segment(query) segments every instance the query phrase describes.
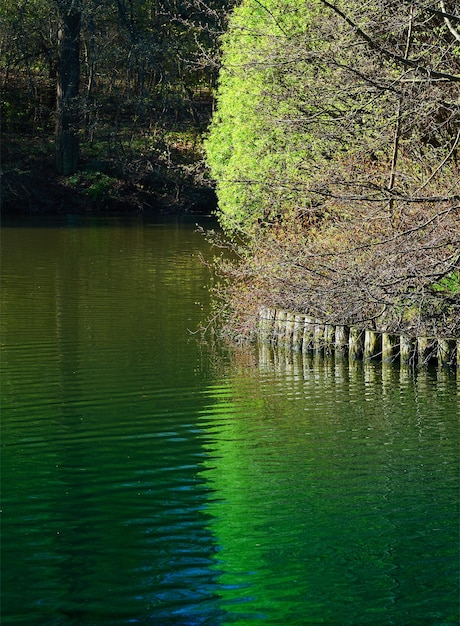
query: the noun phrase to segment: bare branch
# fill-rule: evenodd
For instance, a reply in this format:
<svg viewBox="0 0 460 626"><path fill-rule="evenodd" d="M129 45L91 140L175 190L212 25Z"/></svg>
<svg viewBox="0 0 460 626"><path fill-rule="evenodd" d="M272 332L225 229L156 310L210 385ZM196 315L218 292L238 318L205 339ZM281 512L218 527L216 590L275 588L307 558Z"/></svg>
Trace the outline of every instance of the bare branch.
<svg viewBox="0 0 460 626"><path fill-rule="evenodd" d="M325 0L320 0L323 4L329 8L342 18L369 46L372 49L386 57L404 66L409 67L427 76L431 77L444 79L453 82L460 82L460 76L437 71L430 68L425 67L417 62L409 59L406 59L402 56L382 47L370 36L366 33L349 17L340 9L335 5Z"/></svg>
<svg viewBox="0 0 460 626"><path fill-rule="evenodd" d="M444 0L440 0L440 6L443 12L443 15L444 21L447 27L456 40L460 42L460 33L456 30L452 24L450 19L447 15L445 11L445 9Z"/></svg>

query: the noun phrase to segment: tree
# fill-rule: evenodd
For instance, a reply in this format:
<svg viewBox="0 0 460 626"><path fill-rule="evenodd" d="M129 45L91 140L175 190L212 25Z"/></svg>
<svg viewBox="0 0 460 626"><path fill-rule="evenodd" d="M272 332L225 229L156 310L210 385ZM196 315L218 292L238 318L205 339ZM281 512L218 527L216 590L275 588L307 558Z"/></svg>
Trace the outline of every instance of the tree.
<svg viewBox="0 0 460 626"><path fill-rule="evenodd" d="M37 137L54 129L56 141L56 165L59 172L66 175L76 171L80 146L84 160L93 143L109 140L110 157L133 163L143 158L144 154L132 155L130 143L143 138L146 146L153 147L149 159L155 160L168 151L164 135L180 127L199 133L209 118L211 107L211 92L217 76L218 38L224 27L227 10L234 0L186 0L182 3L163 0L51 0L25 0L19 3L6 0L0 8L0 57L2 92L3 131ZM201 91L208 100L200 99ZM118 164L120 170L126 163Z"/></svg>
<svg viewBox="0 0 460 626"><path fill-rule="evenodd" d="M56 121L56 166L58 173L67 176L75 173L78 169L79 153L79 131L81 112L79 95L80 81L80 44L82 13L81 0L58 0L59 17L58 42L59 46L58 59L57 90Z"/></svg>
<svg viewBox="0 0 460 626"><path fill-rule="evenodd" d="M293 212L304 215L321 204L321 214L336 210L340 197L350 191L355 169L359 170L361 187L354 186L350 198L365 198L368 192L387 204L392 194L412 194L411 189L423 183L417 171L422 159L428 171L446 158L441 174L448 170L458 150L456 143L459 109L456 93L459 79L458 47L441 16L420 4L401 5L394 2L366 4L356 1L343 9L326 1L312 0L306 6L295 0L246 0L233 14L223 48L223 65L218 93L218 105L207 144L208 160L217 185L221 218L230 229ZM395 187L396 168L398 175L402 188Z"/></svg>
<svg viewBox="0 0 460 626"><path fill-rule="evenodd" d="M458 271L460 262L460 195L459 191L460 105L458 98L460 75L460 44L446 21L460 23L452 8L434 9L430 3L383 0L372 3L311 0L305 5L298 0L245 0L233 15L223 49L223 65L217 97L217 109L207 142L208 161L217 186L220 222L230 234L244 235L245 245L238 250L240 262L223 266L223 272L232 279L227 296L234 308L233 322L244 325L257 302L306 312L334 324L375 324L382 328L417 333L460 334L460 292Z"/></svg>

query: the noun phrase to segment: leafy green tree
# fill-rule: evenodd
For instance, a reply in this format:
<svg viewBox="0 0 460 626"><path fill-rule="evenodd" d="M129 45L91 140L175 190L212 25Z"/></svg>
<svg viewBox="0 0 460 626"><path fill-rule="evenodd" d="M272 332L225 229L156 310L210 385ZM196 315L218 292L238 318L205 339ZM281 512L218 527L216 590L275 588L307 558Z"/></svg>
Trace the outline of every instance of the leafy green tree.
<svg viewBox="0 0 460 626"><path fill-rule="evenodd" d="M426 186L427 174L443 162L443 168L430 181L432 189L448 171L458 150L458 118L459 46L445 22L445 14L424 3L336 3L320 0L302 3L297 0L246 0L235 10L223 43L223 64L217 98L218 105L207 143L208 160L217 186L222 224L230 230L249 227L261 221L297 216L308 220L348 213L352 202L366 212L370 203L380 202L393 210L396 198L412 197L417 188Z"/></svg>
<svg viewBox="0 0 460 626"><path fill-rule="evenodd" d="M232 326L244 334L250 331L259 304L300 311L333 324L360 324L414 334L458 336L460 332L460 297L454 289L439 289L439 285L455 285L460 259L459 153L460 141L460 52L457 26L460 22L453 3L444 2L441 9L426 2L311 0L245 0L235 11L223 43L223 66L217 96L217 109L206 144L211 173L216 181L221 223L230 234L245 235L235 263L225 262L220 269L230 279L223 299L230 304Z"/></svg>
<svg viewBox="0 0 460 626"><path fill-rule="evenodd" d="M247 225L277 214L292 201L293 187L288 174L308 159L310 147L307 141L298 142L297 121L290 128L281 123L283 115L289 114L292 104L288 85L281 82L280 78L291 79L283 71L282 50L288 41L299 40L303 35L308 38L307 27L312 18L311 12L302 16L300 4L269 2L263 5L257 2L244 2L232 15L229 30L223 41L223 67L220 74L217 109L206 146L212 175L216 180L222 224L231 230L242 224ZM309 47L308 41L304 41L304 49Z"/></svg>

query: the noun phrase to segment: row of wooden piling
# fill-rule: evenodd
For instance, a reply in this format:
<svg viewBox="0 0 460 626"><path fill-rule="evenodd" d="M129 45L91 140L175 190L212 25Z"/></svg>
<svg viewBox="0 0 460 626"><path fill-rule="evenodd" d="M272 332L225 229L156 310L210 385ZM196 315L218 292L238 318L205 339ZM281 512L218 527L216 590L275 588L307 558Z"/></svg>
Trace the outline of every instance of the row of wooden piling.
<svg viewBox="0 0 460 626"><path fill-rule="evenodd" d="M351 326L327 324L320 322L309 316L280 309L261 307L259 311L258 336L261 342L305 352L310 351L321 352L325 354L347 355L349 359L378 360L385 362L398 361L402 364L424 365L434 361L443 366L460 366L460 340L429 337L410 337L394 333Z"/></svg>

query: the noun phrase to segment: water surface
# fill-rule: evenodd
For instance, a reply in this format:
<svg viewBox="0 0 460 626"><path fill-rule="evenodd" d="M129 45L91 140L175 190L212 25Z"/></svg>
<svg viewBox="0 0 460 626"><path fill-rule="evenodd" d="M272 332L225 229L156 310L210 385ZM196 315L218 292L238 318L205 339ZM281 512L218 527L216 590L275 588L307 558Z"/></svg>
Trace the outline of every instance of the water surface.
<svg viewBox="0 0 460 626"><path fill-rule="evenodd" d="M412 372L388 367L329 361L262 350L229 354L219 346L200 343L192 333L209 312L210 271L199 257L211 255L205 239L195 231L194 220L165 220L154 224L139 219L128 223L116 219L2 228L2 567L2 624L53 625L156 624L160 625L295 624L457 625L459 621L459 386L449 370Z"/></svg>

